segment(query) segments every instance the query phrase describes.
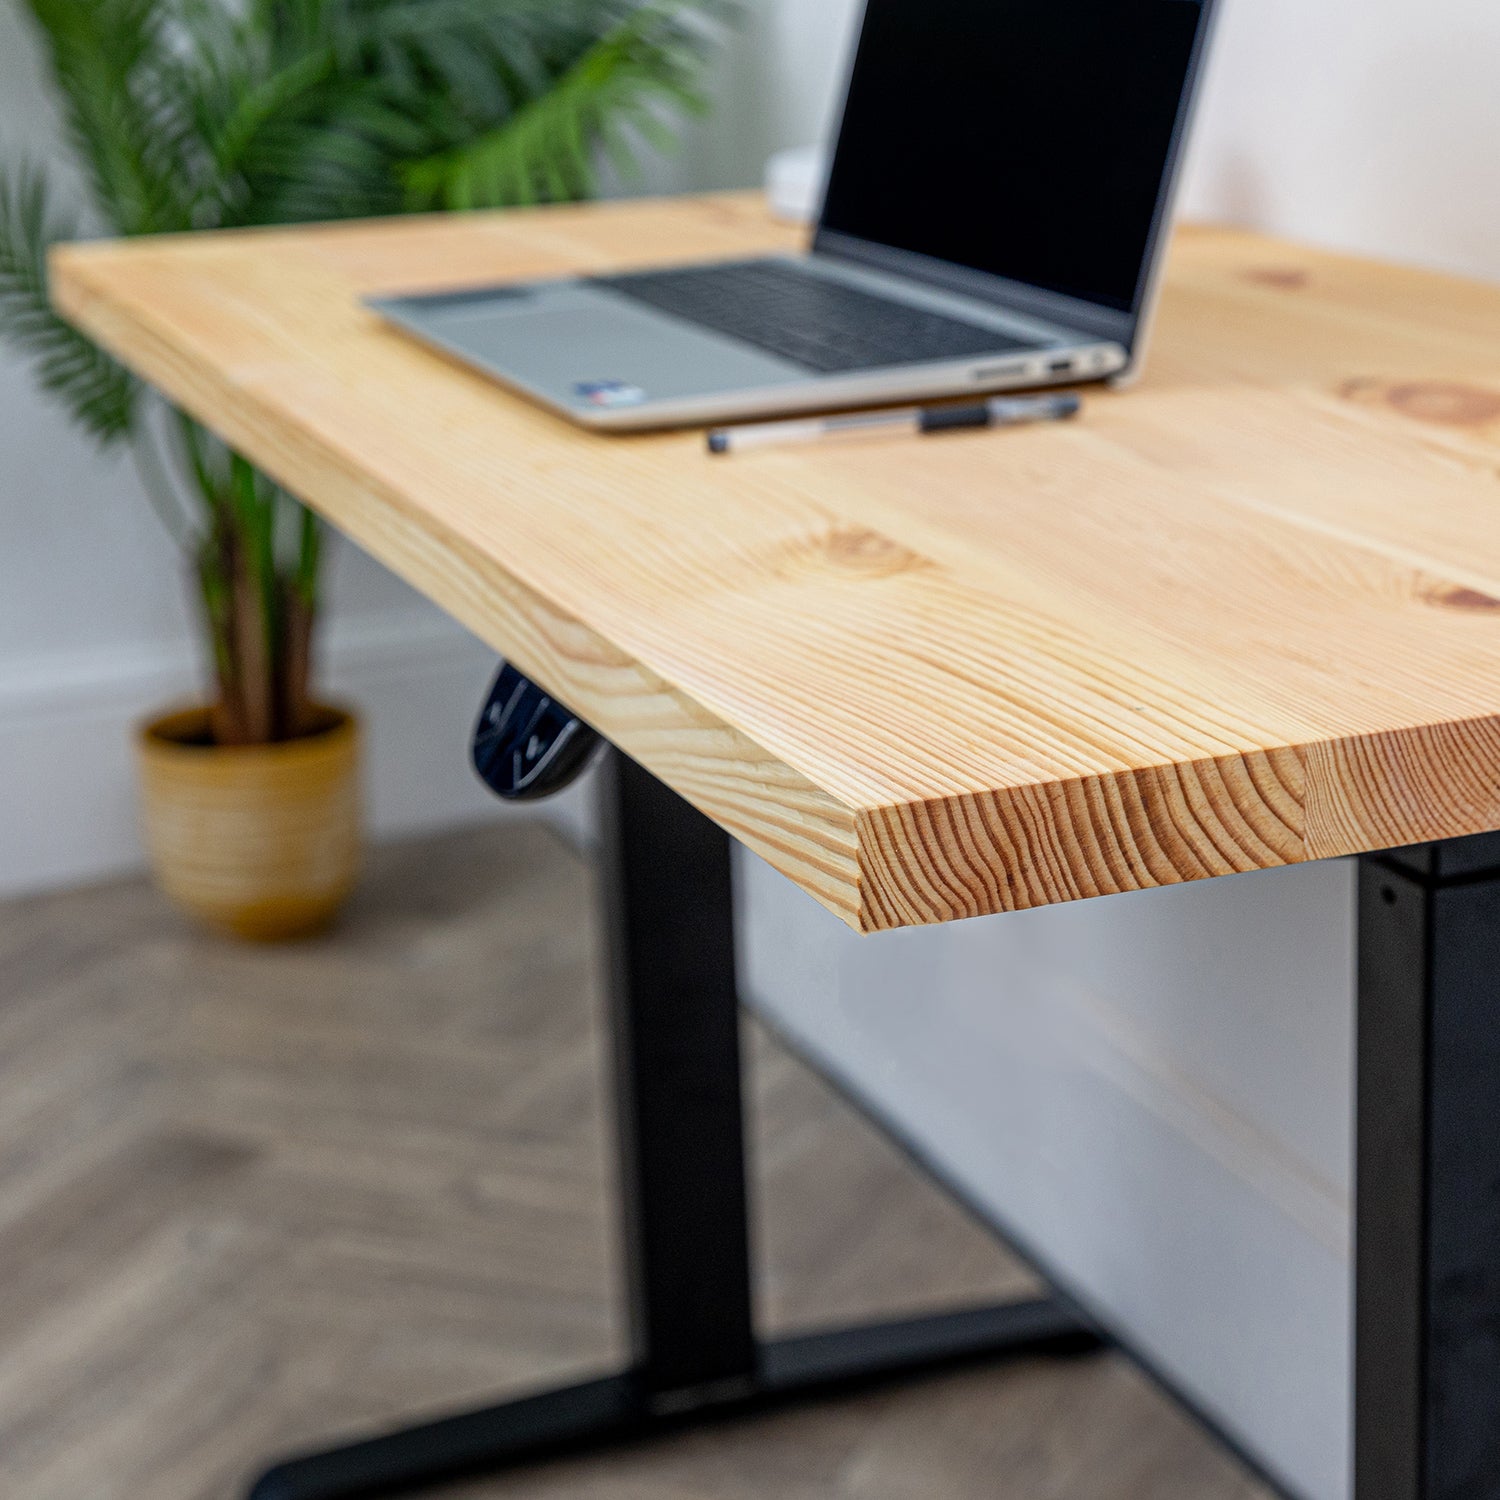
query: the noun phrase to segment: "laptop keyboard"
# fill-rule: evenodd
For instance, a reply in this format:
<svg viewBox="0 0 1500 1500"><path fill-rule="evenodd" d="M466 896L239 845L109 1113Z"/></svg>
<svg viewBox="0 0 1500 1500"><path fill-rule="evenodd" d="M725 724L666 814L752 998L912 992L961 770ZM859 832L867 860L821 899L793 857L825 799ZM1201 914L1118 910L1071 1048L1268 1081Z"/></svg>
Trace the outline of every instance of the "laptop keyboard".
<svg viewBox="0 0 1500 1500"><path fill-rule="evenodd" d="M779 261L758 261L592 278L591 283L823 374L922 364L1036 348L1038 343L1018 340L983 327L863 291Z"/></svg>

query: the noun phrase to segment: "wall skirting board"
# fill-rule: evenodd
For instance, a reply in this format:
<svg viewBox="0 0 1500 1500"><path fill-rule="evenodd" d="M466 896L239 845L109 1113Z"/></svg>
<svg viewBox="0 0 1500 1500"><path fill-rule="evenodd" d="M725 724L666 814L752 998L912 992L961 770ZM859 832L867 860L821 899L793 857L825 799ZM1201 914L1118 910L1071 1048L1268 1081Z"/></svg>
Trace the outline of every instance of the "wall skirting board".
<svg viewBox="0 0 1500 1500"><path fill-rule="evenodd" d="M17 895L110 877L140 868L144 860L137 828L131 737L136 724L162 706L192 698L200 673L187 642L177 646L126 645L98 651L48 651L0 664L0 896ZM369 730L366 781L371 825L376 838L413 834L508 815L474 780L466 760L468 732L495 666L494 652L440 615L407 610L334 622L325 649L327 695L358 708ZM584 841L592 824L587 791L577 789L540 811L508 812L512 816L544 816L573 840Z"/></svg>

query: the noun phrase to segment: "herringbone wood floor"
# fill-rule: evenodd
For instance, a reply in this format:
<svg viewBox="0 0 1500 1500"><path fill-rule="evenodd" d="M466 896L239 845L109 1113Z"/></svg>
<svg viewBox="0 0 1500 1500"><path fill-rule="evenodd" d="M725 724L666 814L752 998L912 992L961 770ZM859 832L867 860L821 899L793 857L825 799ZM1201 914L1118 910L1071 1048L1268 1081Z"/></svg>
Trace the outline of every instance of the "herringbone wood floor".
<svg viewBox="0 0 1500 1500"><path fill-rule="evenodd" d="M232 947L189 930L140 881L0 906L0 1496L5 1500L230 1500L259 1459L332 1434L611 1366L619 1357L590 882L581 862L539 829L471 833L384 851L341 932L313 945L268 953ZM1262 1492L1120 1359L1107 1358L976 1371L448 1493L463 1499L593 1497L612 1500L906 1500L1250 1500ZM1027 1281L992 1243L783 1050L753 1038L759 1211L768 1323L819 1323L1018 1292Z"/></svg>

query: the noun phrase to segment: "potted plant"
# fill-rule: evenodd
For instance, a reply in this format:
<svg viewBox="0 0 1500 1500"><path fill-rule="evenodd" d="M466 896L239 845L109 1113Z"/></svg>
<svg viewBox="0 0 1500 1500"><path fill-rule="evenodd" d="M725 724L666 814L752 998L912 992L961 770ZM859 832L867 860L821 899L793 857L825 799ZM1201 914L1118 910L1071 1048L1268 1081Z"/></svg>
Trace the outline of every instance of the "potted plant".
<svg viewBox="0 0 1500 1500"><path fill-rule="evenodd" d="M336 913L353 884L359 853L358 726L349 712L319 703L313 690L325 547L320 522L285 491L186 417L156 404L124 368L50 311L46 269L47 247L76 234L79 222L124 236L577 199L592 194L600 153L628 170L639 142L661 143L671 114L704 107L696 88L717 0L25 0L46 49L90 201L65 211L50 176L27 163L0 163L0 336L31 355L37 378L100 446L129 444L150 499L182 551L192 579L213 686L206 705L156 719L140 735L144 823L160 884L198 916L248 938L277 939L318 931Z"/></svg>

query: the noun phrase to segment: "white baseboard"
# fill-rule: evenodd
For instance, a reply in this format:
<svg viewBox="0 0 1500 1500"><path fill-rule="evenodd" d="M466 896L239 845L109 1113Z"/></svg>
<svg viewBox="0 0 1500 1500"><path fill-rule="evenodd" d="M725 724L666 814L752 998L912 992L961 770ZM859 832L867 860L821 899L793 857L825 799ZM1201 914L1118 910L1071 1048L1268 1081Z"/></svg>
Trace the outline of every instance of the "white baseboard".
<svg viewBox="0 0 1500 1500"><path fill-rule="evenodd" d="M0 895L16 895L87 882L136 870L145 862L138 832L131 738L135 725L164 705L192 698L198 678L197 662L186 644L179 647L124 646L104 651L50 651L0 666ZM368 732L366 779L371 828L376 838L414 834L508 815L478 784L467 765L467 736L496 663L493 651L438 614L406 612L335 623L324 647L328 695L359 708ZM540 814L581 843L592 835L591 803L581 789L540 808Z"/></svg>

